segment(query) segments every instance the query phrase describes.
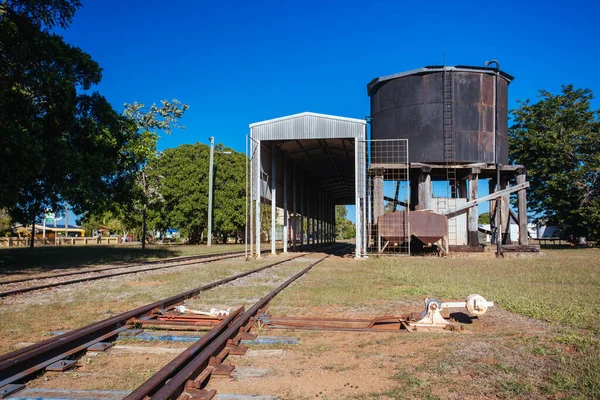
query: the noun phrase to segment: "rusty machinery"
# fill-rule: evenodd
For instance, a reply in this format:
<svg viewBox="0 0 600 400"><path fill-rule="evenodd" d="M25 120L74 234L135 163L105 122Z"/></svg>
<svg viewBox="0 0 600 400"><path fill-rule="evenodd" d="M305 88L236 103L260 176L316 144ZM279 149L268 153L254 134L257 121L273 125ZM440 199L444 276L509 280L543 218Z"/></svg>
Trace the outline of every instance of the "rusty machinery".
<svg viewBox="0 0 600 400"><path fill-rule="evenodd" d="M390 331L405 330L411 332L425 332L445 330L462 330L462 325L454 324L452 320L443 317L441 311L447 309L466 309L471 316L476 317L483 316L494 303L488 301L479 294L471 294L463 301L442 302L435 298L425 298L425 307L423 311L401 316L385 316L372 318L356 319L309 317L284 317L272 316L267 310L256 316L254 324L262 328L275 329L333 330L340 331ZM212 326L223 320L223 315L208 316L204 315L191 315L187 312L183 313L174 310L168 315L163 315L154 320L143 321L145 325L173 325L186 324L200 326Z"/></svg>

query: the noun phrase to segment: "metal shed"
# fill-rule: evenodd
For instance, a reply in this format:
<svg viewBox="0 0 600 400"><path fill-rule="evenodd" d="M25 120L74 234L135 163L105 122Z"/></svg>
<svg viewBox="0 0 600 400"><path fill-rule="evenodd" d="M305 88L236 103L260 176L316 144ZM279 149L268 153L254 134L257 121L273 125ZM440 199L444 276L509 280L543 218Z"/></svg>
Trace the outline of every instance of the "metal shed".
<svg viewBox="0 0 600 400"><path fill-rule="evenodd" d="M250 254L260 256L261 234L261 203L271 205L271 253L276 253L276 208L283 210L283 251L288 252L288 241L294 250L316 248L324 244L335 241L335 205L345 205L356 204L356 233L361 232L363 214L360 206L365 201L365 160L364 143L366 136L366 121L362 120L308 112L283 117L250 124L250 132L247 150L250 162L249 178L248 231L250 242ZM360 256L362 235L357 233L356 247L356 256Z"/></svg>

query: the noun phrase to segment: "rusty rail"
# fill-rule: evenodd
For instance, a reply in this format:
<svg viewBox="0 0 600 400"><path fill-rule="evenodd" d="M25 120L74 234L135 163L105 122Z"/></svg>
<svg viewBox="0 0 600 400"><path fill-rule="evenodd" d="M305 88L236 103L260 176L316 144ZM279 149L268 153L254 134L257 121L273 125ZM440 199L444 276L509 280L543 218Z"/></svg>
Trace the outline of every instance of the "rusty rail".
<svg viewBox="0 0 600 400"><path fill-rule="evenodd" d="M215 369L215 363L220 364L227 355L231 353L232 349L236 349L241 337L239 332L244 326L252 323L254 317L266 307L273 298L292 283L328 257L352 246L345 245L337 251L314 262L287 280L262 298L238 318L232 321L229 327L219 335L203 342L206 346L198 354L197 351L189 352L188 356L179 358L178 360L168 364L137 389L125 398L125 400L142 400L148 398L160 400L177 398L185 391L190 398L200 394L199 390L210 377ZM199 342L205 339L204 337L193 345L197 350L200 346Z"/></svg>
<svg viewBox="0 0 600 400"><path fill-rule="evenodd" d="M199 293L263 270L305 256L306 254L296 256L268 264L264 266L228 277L138 308L107 319L72 331L7 354L0 356L0 387L12 383L41 370L55 361L77 353L98 342L112 338L128 328L128 321L132 318L149 318L153 311L172 307Z"/></svg>
<svg viewBox="0 0 600 400"><path fill-rule="evenodd" d="M10 280L0 281L0 285L12 284L44 279L49 279L82 274L102 272L112 270L127 268L133 268L145 265L149 265L165 263L180 262L192 260L199 260L212 257L232 255L236 254L240 256L244 255L245 251L238 251L234 252L228 252L205 254L193 256L175 257L161 259L149 261L143 261L125 264L120 266L106 267L79 271L75 271L48 275L43 275L31 278L21 278Z"/></svg>
<svg viewBox="0 0 600 400"><path fill-rule="evenodd" d="M0 298L32 291L55 287L101 279L137 273L178 267L181 266L202 263L214 262L226 259L239 257L244 255L244 253L224 255L215 254L188 261L187 259L182 262L176 262L173 264L163 266L124 271L96 276L74 279L65 281L14 289L2 292L0 292ZM89 271L85 272L79 272L73 273L73 275L96 272L98 271ZM45 278L36 278L31 280L40 279L47 279L52 277ZM134 268L132 267L121 267L124 268ZM0 282L0 284L4 284L6 282Z"/></svg>

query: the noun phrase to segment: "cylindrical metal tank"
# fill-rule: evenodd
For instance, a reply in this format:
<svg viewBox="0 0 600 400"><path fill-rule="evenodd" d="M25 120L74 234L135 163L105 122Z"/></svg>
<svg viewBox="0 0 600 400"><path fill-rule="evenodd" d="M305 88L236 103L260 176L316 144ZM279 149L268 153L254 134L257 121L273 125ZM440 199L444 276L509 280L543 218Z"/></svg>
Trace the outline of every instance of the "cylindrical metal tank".
<svg viewBox="0 0 600 400"><path fill-rule="evenodd" d="M494 68L461 66L454 67L427 67L375 79L370 82L367 87L371 102L371 139L408 139L409 155L409 162L438 163L508 163L508 86L514 77ZM498 132L496 136L494 126L494 104L496 80L498 93ZM498 146L498 159L496 159L495 146Z"/></svg>

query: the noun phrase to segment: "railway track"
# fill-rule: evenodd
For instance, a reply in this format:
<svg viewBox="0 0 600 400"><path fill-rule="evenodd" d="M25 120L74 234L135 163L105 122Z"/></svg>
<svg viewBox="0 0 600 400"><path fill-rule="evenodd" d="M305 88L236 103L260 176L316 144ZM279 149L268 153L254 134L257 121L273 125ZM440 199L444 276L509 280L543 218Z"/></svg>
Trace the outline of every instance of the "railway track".
<svg viewBox="0 0 600 400"><path fill-rule="evenodd" d="M133 320L149 320L166 311L173 310L175 306L182 304L185 300L202 292L260 271L306 256L302 254L271 263L256 269L231 276L138 308L90 325L0 356L0 394L4 390L6 395L11 390L20 390L23 381L32 376L76 356L94 345L100 345L134 326ZM251 327L255 316L280 292L316 265L332 255L332 253L313 262L264 297L246 311L239 309L231 314L200 339L131 394L128 399L141 399L147 396L158 399L175 398L185 391L189 398L204 395L199 392L211 374L219 372L219 364L227 355L243 351L243 346L239 346L239 342ZM336 253L351 247L347 245L338 246Z"/></svg>
<svg viewBox="0 0 600 400"><path fill-rule="evenodd" d="M38 290L61 286L95 280L143 272L165 269L194 264L212 262L231 258L240 257L245 255L245 251L238 251L236 252L230 252L171 258L160 260L139 262L117 267L110 267L85 270L71 272L51 275L47 275L31 278L24 278L5 281L0 282L0 298ZM87 275L84 277L55 282L54 279L63 278L78 275ZM39 283L46 280L52 282L44 283ZM96 275L102 272L109 272L104 274ZM160 265L152 267L147 265Z"/></svg>

